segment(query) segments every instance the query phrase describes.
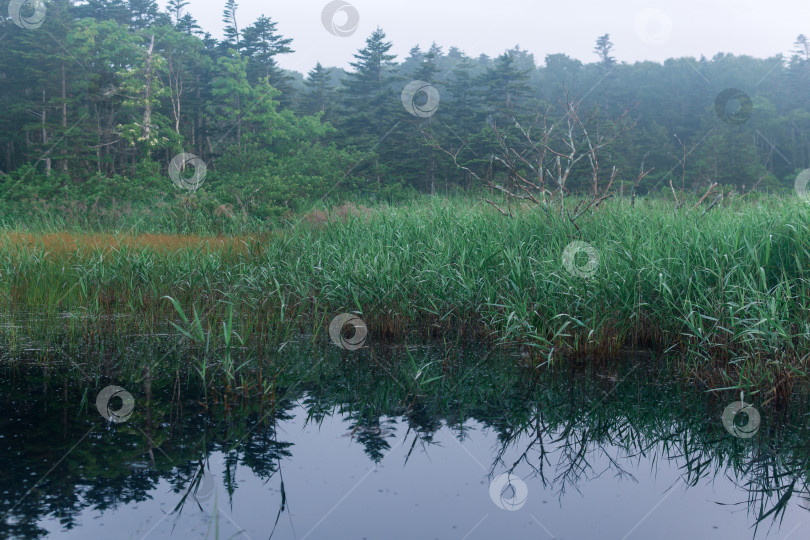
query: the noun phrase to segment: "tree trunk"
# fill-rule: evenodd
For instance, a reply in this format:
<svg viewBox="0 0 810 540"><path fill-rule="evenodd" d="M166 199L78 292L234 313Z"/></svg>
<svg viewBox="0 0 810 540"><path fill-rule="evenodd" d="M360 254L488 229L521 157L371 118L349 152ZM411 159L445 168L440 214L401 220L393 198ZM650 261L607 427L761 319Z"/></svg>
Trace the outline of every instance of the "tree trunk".
<svg viewBox="0 0 810 540"><path fill-rule="evenodd" d="M48 140L46 125L47 112L46 105L46 92L44 88L42 91L42 100L41 127L41 134L43 145L46 152L44 162L45 160L45 170L46 176L50 176L51 170L51 162L50 153L47 148Z"/></svg>
<svg viewBox="0 0 810 540"><path fill-rule="evenodd" d="M149 141L151 137L151 117L152 113L151 102L151 89L153 77L152 70L152 66L154 42L154 34L152 34L146 57L145 82L144 95L145 93L145 107L143 119L142 133L146 144L148 154Z"/></svg>
<svg viewBox="0 0 810 540"><path fill-rule="evenodd" d="M175 130L176 134L180 135L181 98L183 90L182 77L182 68L178 68L176 70L172 60L170 57L168 66L169 68L170 86L172 92L171 101L175 123Z"/></svg>
<svg viewBox="0 0 810 540"><path fill-rule="evenodd" d="M63 136L67 136L67 114L66 91L66 74L64 61L61 62L61 86L62 108L62 120ZM65 173L67 173L68 167L68 159L61 159L61 170Z"/></svg>

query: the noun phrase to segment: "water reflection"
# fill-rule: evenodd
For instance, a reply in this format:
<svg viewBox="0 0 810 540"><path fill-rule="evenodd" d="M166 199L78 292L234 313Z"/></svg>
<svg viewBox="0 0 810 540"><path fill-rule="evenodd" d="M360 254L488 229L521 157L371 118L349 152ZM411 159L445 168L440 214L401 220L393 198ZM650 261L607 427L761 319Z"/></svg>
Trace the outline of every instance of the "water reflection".
<svg viewBox="0 0 810 540"><path fill-rule="evenodd" d="M759 433L750 439L735 438L724 428L720 415L734 396L660 383L664 377L646 370L647 359L635 358L594 375L574 370L552 374L510 359L425 349L348 353L301 350L243 370L239 379L215 381L190 370L100 366L91 381L68 370L23 364L5 367L0 385L0 450L2 485L0 537L34 538L48 535L80 538L194 536L302 538L369 537L491 538L495 535L576 538L593 536L679 538L692 534L702 538L806 536L808 485L807 401L798 398L789 403L753 401L763 416ZM126 422L110 423L96 409L96 395L111 383L131 393L135 407Z"/></svg>

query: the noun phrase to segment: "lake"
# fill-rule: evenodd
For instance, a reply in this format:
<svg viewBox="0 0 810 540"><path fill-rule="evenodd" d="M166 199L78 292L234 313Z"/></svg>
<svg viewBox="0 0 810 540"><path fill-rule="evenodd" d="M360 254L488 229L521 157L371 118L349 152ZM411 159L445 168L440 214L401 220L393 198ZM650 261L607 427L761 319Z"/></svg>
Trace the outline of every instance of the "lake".
<svg viewBox="0 0 810 540"><path fill-rule="evenodd" d="M291 346L233 380L205 381L195 369L180 370L182 359L141 371L107 362L90 367L71 359L57 363L15 362L4 365L0 381L2 481L0 536L18 538L131 538L466 539L519 538L560 539L807 538L810 533L808 466L810 459L806 399L795 398L786 402L757 395L742 397L752 407L727 428L722 417L740 395L660 382L671 379L642 354L593 369L575 365L553 370L525 365L520 356L491 355L478 348L387 347L354 352ZM273 366L272 386L250 381L268 380Z"/></svg>

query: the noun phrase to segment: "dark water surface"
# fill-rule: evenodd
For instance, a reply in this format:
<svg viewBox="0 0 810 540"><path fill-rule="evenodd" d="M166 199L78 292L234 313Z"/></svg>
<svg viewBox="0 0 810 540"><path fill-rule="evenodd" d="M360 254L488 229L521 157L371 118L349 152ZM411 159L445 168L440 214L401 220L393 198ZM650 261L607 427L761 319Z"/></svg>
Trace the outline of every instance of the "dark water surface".
<svg viewBox="0 0 810 540"><path fill-rule="evenodd" d="M661 384L642 361L632 360L598 374L567 372L551 376L513 359L491 359L475 354L448 357L445 351L402 351L356 359L316 351L303 353L274 374L274 385L236 380L202 384L199 372L99 368L91 379L68 366L6 365L0 380L1 538L130 538L489 539L498 538L617 539L810 538L809 494L810 443L806 400L784 403L749 397L762 419L754 437L740 438L723 427L721 416L734 394ZM106 420L96 407L96 396L108 385L119 385L132 395L132 415L118 423ZM257 382L270 378L256 368L249 371ZM124 402L113 396L110 411L118 410ZM319 364L315 374L299 367Z"/></svg>

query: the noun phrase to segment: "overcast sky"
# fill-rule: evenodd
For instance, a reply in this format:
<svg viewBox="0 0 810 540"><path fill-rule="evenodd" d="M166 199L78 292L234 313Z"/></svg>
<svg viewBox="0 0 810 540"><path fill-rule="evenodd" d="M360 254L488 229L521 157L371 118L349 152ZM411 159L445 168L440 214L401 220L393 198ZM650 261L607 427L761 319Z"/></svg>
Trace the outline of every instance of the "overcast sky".
<svg viewBox="0 0 810 540"><path fill-rule="evenodd" d="M319 61L325 65L347 67L354 53L363 46L367 36L378 26L384 29L400 61L416 43L426 49L434 40L446 50L453 44L474 57L482 53L495 56L516 45L534 54L540 64L547 54L561 52L587 62L594 62L593 46L598 35L610 33L618 60L630 62L646 59L660 61L670 57L712 55L721 52L767 57L780 53L789 53L798 34L810 35L810 0L610 0L346 0L360 17L354 34L342 38L329 33L322 22L322 13L329 0L240 0L237 21L242 29L263 14L276 21L281 35L293 38L294 53L278 58L282 67L305 73ZM221 15L225 0L190 0L189 10L204 29L219 38L222 28ZM340 27L347 22L348 9L335 15L335 23Z"/></svg>

